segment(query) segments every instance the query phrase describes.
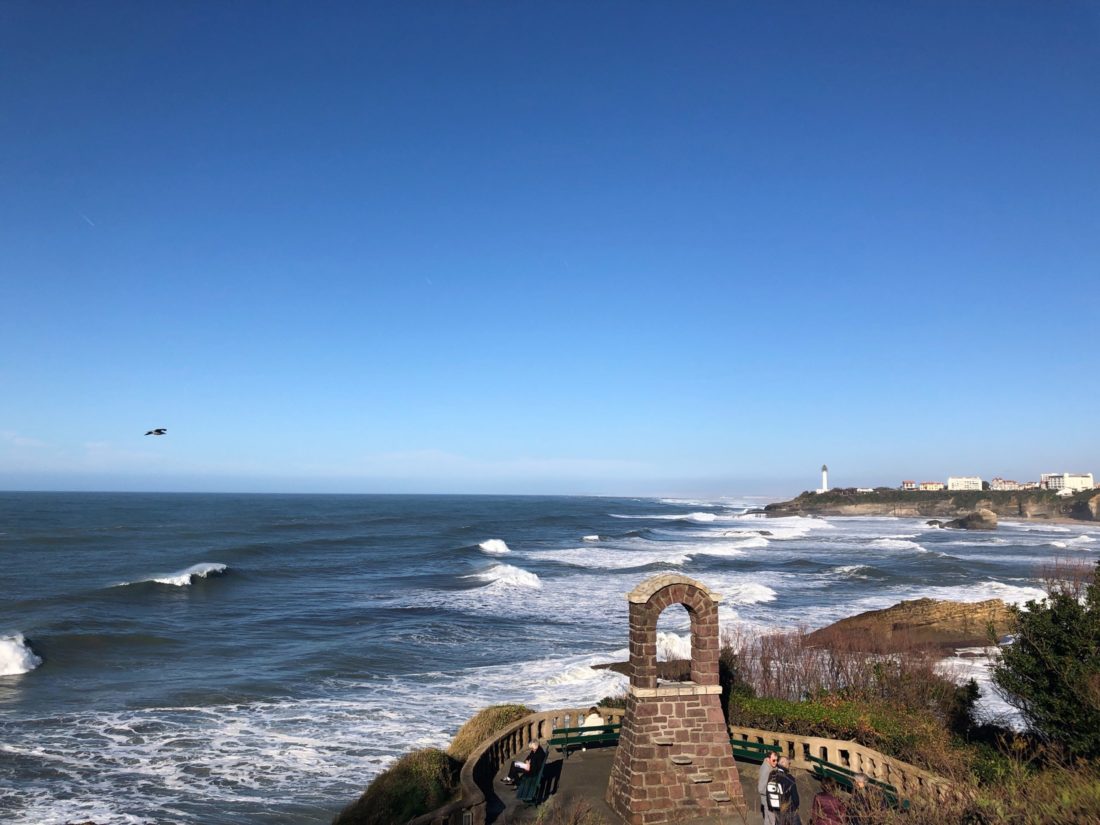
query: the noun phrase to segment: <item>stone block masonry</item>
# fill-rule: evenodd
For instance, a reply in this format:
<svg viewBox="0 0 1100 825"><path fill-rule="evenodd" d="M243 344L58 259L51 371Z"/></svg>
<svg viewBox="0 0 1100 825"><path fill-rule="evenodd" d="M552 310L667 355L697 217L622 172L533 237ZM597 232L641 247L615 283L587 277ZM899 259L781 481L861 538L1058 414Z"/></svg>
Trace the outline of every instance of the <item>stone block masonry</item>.
<svg viewBox="0 0 1100 825"><path fill-rule="evenodd" d="M630 683L624 717L606 796L609 805L630 825L655 825L744 812L745 804L722 710L718 671L719 639L716 597L703 585L685 576L666 574L645 581L628 594L630 637ZM690 615L692 641L691 682L659 684L657 677L656 632L658 616L672 604L683 604Z"/></svg>

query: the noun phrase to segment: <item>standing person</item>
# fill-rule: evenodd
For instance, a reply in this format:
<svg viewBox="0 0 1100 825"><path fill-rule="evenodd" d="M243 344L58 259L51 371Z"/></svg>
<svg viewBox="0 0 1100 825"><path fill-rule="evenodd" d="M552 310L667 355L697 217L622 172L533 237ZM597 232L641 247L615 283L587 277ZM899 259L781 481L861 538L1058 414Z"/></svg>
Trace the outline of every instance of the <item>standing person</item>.
<svg viewBox="0 0 1100 825"><path fill-rule="evenodd" d="M789 757L781 756L776 767L772 772L769 778L767 788L767 808L776 814L775 825L802 825L798 810L800 802L796 783L790 772L790 766Z"/></svg>
<svg viewBox="0 0 1100 825"><path fill-rule="evenodd" d="M845 805L837 794L838 787L835 781L830 777L824 777L820 783L820 791L814 796L811 809L810 825L845 825L849 822Z"/></svg>
<svg viewBox="0 0 1100 825"><path fill-rule="evenodd" d="M761 764L758 779L757 787L764 825L775 825L776 819L776 812L769 810L767 799L767 785L772 772L777 767L779 755L774 751L769 753Z"/></svg>
<svg viewBox="0 0 1100 825"><path fill-rule="evenodd" d="M546 751L542 749L540 743L536 740L531 740L528 745L529 751L527 761L514 760L507 776L501 780L504 784L514 785L519 779L538 774L546 758Z"/></svg>

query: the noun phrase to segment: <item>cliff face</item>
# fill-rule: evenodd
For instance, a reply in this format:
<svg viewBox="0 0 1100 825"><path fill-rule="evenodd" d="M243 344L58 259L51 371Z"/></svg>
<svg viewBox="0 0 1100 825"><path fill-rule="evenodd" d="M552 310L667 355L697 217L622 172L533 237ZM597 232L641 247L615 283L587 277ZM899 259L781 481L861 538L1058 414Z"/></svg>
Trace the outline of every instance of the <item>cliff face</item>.
<svg viewBox="0 0 1100 825"><path fill-rule="evenodd" d="M1014 629L1014 616L1003 601L995 599L977 603L960 603L923 598L911 601L904 601L887 609L867 612L847 618L809 634L807 641L817 644L841 645L849 649L886 653L917 647L943 649L983 646L990 643L990 629L997 638Z"/></svg>
<svg viewBox="0 0 1100 825"><path fill-rule="evenodd" d="M887 490L863 493L846 490L838 490L823 494L805 493L789 501L766 505L765 512L769 515L800 515L805 514L851 516L890 516L903 517L956 518L980 509L990 510L1000 518L1025 519L1071 518L1086 521L1100 521L1100 493L1089 491L1067 498L1060 498L1048 491L918 492Z"/></svg>

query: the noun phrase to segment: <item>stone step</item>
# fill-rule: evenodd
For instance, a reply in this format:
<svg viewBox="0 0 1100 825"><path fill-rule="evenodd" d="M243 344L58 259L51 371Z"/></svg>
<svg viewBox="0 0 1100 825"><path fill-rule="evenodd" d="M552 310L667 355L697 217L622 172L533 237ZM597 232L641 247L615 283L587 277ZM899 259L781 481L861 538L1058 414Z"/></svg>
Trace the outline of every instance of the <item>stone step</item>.
<svg viewBox="0 0 1100 825"><path fill-rule="evenodd" d="M714 801L720 803L730 802L731 800L730 796L725 792L720 791L718 792L712 792L709 797Z"/></svg>
<svg viewBox="0 0 1100 825"><path fill-rule="evenodd" d="M656 745L663 746L669 746L674 745L675 741L673 737L665 736L655 737L653 740Z"/></svg>
<svg viewBox="0 0 1100 825"><path fill-rule="evenodd" d="M713 780L712 776L706 773L701 772L690 775L689 777L694 784L702 784L711 783Z"/></svg>
<svg viewBox="0 0 1100 825"><path fill-rule="evenodd" d="M683 755L677 755L671 757L672 763L678 765L691 765L693 761L691 757Z"/></svg>

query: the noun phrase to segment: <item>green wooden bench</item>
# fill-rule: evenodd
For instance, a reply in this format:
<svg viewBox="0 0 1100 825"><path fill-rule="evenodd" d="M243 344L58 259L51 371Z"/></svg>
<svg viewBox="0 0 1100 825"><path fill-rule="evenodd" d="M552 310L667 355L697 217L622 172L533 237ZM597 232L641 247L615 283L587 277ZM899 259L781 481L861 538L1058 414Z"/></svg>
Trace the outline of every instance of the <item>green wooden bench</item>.
<svg viewBox="0 0 1100 825"><path fill-rule="evenodd" d="M595 726L555 728L552 732L552 736L548 741L549 746L557 747L568 759L570 750L594 745L617 744L620 734L621 723L611 723L603 725Z"/></svg>
<svg viewBox="0 0 1100 825"><path fill-rule="evenodd" d="M730 742L735 759L760 763L764 761L769 753L773 752L781 754L782 750L780 746L748 741L731 737Z"/></svg>
<svg viewBox="0 0 1100 825"><path fill-rule="evenodd" d="M818 757L810 756L807 758L814 764L813 773L818 779L830 778L849 791L853 790L855 772L842 766L836 765ZM898 789L893 785L868 777L868 784L878 790L889 805L904 810L909 809L909 801L899 797Z"/></svg>
<svg viewBox="0 0 1100 825"><path fill-rule="evenodd" d="M548 757L543 759L542 763L538 771L533 774L528 774L521 778L516 786L516 796L520 801L530 804L537 804L538 800L538 796L541 788L543 772L549 759Z"/></svg>

